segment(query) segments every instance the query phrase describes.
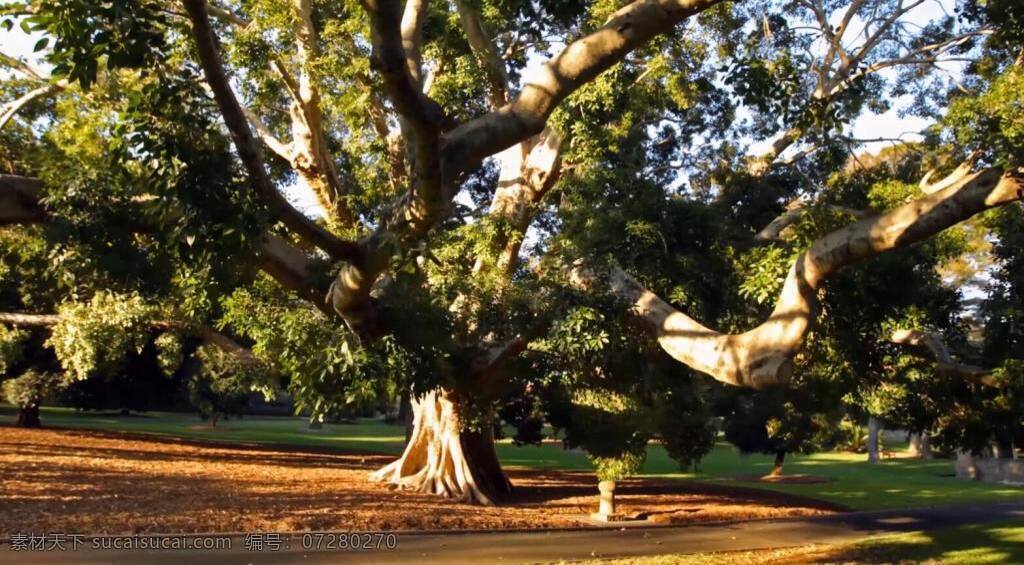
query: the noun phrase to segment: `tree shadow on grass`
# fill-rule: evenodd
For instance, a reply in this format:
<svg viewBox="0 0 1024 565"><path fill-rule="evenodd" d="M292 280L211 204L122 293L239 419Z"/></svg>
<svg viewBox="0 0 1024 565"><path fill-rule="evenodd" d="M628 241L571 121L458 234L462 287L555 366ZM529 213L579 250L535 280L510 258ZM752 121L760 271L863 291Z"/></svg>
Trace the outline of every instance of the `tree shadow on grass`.
<svg viewBox="0 0 1024 565"><path fill-rule="evenodd" d="M920 563L924 562L976 564L983 563L1024 563L1024 520L1006 523L968 525L960 527L883 536L855 544L825 548L808 560L818 563Z"/></svg>

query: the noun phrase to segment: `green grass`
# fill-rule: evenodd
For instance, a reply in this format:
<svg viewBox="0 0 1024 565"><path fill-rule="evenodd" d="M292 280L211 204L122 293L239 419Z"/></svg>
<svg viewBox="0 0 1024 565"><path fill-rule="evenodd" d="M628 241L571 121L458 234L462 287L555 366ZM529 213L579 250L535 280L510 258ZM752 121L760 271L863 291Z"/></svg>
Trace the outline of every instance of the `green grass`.
<svg viewBox="0 0 1024 565"><path fill-rule="evenodd" d="M926 531L919 531L868 538L854 543L769 550L660 556L600 562L618 565L746 565L814 563L940 563L948 565L970 565L1024 563L1024 523L1017 521L972 525Z"/></svg>
<svg viewBox="0 0 1024 565"><path fill-rule="evenodd" d="M947 460L892 459L876 464L866 464L864 455L833 452L787 458L786 473L815 475L833 480L815 484L780 484L752 483L733 480L737 475L757 475L766 473L772 466L771 457L758 455L743 456L727 444L721 443L701 462L698 472L682 472L661 446L651 446L643 474L658 477L693 479L775 490L837 503L856 509L875 509L1018 499L1024 495L1024 488L964 481L952 477L953 465ZM404 436L403 427L387 425L375 420L363 420L356 424L325 424L321 430L310 430L304 419L296 417L248 417L221 422L217 428L206 427L192 414L160 413L126 416L80 412L65 408L45 408L41 417L45 426L122 431L221 441L328 448L396 454L401 452ZM498 443L499 456L505 465L550 469L590 470L592 466L581 452L563 450L559 444L517 447L506 440ZM13 420L14 408L0 406L0 419Z"/></svg>
<svg viewBox="0 0 1024 565"><path fill-rule="evenodd" d="M1016 521L991 524L972 525L924 532L923 531L872 538L855 544L845 551L840 552L840 558L866 562L887 563L899 560L907 560L915 562L934 560L949 564L975 565L990 563L1024 563L1024 523Z"/></svg>

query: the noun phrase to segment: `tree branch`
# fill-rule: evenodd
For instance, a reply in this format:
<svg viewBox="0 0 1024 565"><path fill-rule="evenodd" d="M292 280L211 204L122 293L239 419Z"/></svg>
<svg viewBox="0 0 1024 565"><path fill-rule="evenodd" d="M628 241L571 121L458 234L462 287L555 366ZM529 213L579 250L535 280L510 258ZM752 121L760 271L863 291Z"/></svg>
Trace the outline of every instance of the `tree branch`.
<svg viewBox="0 0 1024 565"><path fill-rule="evenodd" d="M414 129L417 137L427 138L436 137L444 121L443 112L438 105L423 94L419 82L410 71L409 64L403 45L399 0L363 0L363 5L370 17L371 25L371 39L373 47L371 66L383 76L388 95L399 115L410 123Z"/></svg>
<svg viewBox="0 0 1024 565"><path fill-rule="evenodd" d="M784 229L798 222L801 217L807 212L807 209L802 201L798 200L793 200L786 206L786 210L774 219L754 236L754 240L763 242L772 241L782 241L781 235ZM863 218L869 215L871 212L837 205L823 205L827 208L842 213L848 214L856 218Z"/></svg>
<svg viewBox="0 0 1024 565"><path fill-rule="evenodd" d="M294 292L300 297L308 301L323 312L332 315L336 314L326 303L323 290L314 288L309 282L312 271L312 260L305 252L293 246L282 238L273 234L265 234L256 250L260 269L276 280L283 287ZM16 225L29 225L49 221L50 217L39 202L43 183L39 179L9 175L0 175L0 227ZM155 226L138 225L140 232L155 232Z"/></svg>
<svg viewBox="0 0 1024 565"><path fill-rule="evenodd" d="M247 120L265 145L273 152L286 161L291 162L293 158L293 151L291 147L278 139L263 123L257 115L248 108L240 105Z"/></svg>
<svg viewBox="0 0 1024 565"><path fill-rule="evenodd" d="M253 136L246 118L233 92L220 60L218 43L210 23L204 0L182 0L192 23L192 32L207 82L212 90L240 158L249 175L250 183L255 191L277 217L291 230L304 240L322 249L335 259L356 259L361 253L358 245L338 238L294 208L276 189L266 171L259 147Z"/></svg>
<svg viewBox="0 0 1024 565"><path fill-rule="evenodd" d="M989 370L976 366L956 362L939 334L916 329L897 329L888 339L893 343L911 347L918 351L926 350L931 359L936 363L936 370L941 374L969 379L987 386L998 386Z"/></svg>
<svg viewBox="0 0 1024 565"><path fill-rule="evenodd" d="M31 90L18 98L0 106L0 130L16 115L19 110L27 104L36 99L47 95L57 89L57 85L51 84Z"/></svg>
<svg viewBox="0 0 1024 565"><path fill-rule="evenodd" d="M863 219L820 238L799 256L786 277L781 294L769 319L754 329L740 334L723 334L708 328L681 312L641 285L620 269L613 269L607 279L612 292L632 304L632 311L653 328L663 349L678 361L728 384L758 388L788 382L793 368L792 358L799 348L816 310L816 293L825 279L838 270L882 253L914 244L989 208L1019 200L1024 194L1024 169L1003 173L999 168L990 168L970 175L949 187L906 204L878 217ZM592 275L578 278L594 280Z"/></svg>
<svg viewBox="0 0 1024 565"><path fill-rule="evenodd" d="M520 94L513 102L458 127L448 135L445 143L443 161L446 174L450 179L459 171L467 170L483 159L541 132L550 114L567 96L636 49L658 35L669 33L683 20L716 4L722 0L638 0L615 12L601 28L568 44L562 52L540 67L526 83Z"/></svg>
<svg viewBox="0 0 1024 565"><path fill-rule="evenodd" d="M456 0L455 4L458 11L467 40L478 63L488 79L488 96L491 107L496 110L507 104L508 78L504 61L498 53L493 41L485 30L479 11L462 0Z"/></svg>
<svg viewBox="0 0 1024 565"><path fill-rule="evenodd" d="M409 154L413 156L411 187L394 212L364 244L366 251L362 262L351 262L342 266L331 287L330 297L333 307L353 328L372 327L375 316L369 302L370 290L377 278L388 266L397 249L404 249L426 233L436 220L448 210L456 193L455 181L459 175L480 160L542 132L548 117L558 103L576 89L658 34L668 33L685 18L717 4L720 0L638 0L615 13L602 28L569 44L561 53L543 66L537 78L529 81L516 101L463 125L447 135L442 146L443 157L437 162L440 120L433 117L429 99L414 89L405 61L399 33L396 0L364 0L364 6L370 15L374 48L374 65L384 76L388 91L402 118L419 122L413 129L415 146Z"/></svg>
<svg viewBox="0 0 1024 565"><path fill-rule="evenodd" d="M560 172L562 143L562 135L548 127L541 134L532 139L512 147L498 155L501 166L497 188L493 197L489 214L490 219L507 223L506 229L499 230L490 247L496 257L478 257L473 271L477 274L492 264L507 278L516 267L523 236L535 216L536 207L557 181Z"/></svg>
<svg viewBox="0 0 1024 565"><path fill-rule="evenodd" d="M422 28L429 4L429 0L406 0L404 11L400 24L401 43L406 57L406 65L409 73L414 82L420 86L420 90L423 91L422 62L421 48L422 44Z"/></svg>
<svg viewBox="0 0 1024 565"><path fill-rule="evenodd" d="M196 326L178 321L170 320L161 320L150 322L149 327L154 330L183 332L192 335L207 343L213 345L234 356L246 366L258 366L262 364L249 349L243 346L228 336L206 326ZM10 312L0 312L0 323L4 323L19 327L51 327L59 323L61 316L57 314L37 314Z"/></svg>

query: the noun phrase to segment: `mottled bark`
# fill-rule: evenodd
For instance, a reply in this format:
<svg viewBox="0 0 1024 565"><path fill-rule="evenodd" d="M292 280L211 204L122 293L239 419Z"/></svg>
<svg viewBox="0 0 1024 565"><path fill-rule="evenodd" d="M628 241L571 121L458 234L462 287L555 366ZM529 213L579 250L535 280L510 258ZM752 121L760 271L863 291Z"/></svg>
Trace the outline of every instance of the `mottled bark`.
<svg viewBox="0 0 1024 565"><path fill-rule="evenodd" d="M491 243L490 252L478 258L474 268L474 274L493 266L506 278L510 276L517 263L523 236L534 218L537 206L558 180L559 175L562 135L547 128L541 135L506 150L499 155L500 170L498 186L493 197L489 214L490 220L504 223L504 227Z"/></svg>

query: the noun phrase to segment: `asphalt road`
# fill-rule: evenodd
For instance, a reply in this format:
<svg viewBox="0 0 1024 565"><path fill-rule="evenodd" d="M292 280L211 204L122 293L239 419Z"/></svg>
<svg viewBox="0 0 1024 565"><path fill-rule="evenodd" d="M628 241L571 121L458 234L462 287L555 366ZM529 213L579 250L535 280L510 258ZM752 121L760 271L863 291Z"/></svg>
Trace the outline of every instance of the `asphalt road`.
<svg viewBox="0 0 1024 565"><path fill-rule="evenodd" d="M693 526L608 528L583 530L493 533L396 533L394 549L347 551L324 548L332 539L328 536L294 534L277 539L266 536L246 539L237 535L220 538L230 542L230 549L198 550L154 550L103 549L114 543L113 538L82 538L76 551L71 551L71 540L65 540L65 551L14 551L12 539L0 544L0 563L157 563L197 565L211 563L268 564L287 563L441 563L447 564L525 563L682 553L779 548L821 543L847 542L878 534L943 528L961 525L1018 519L1024 521L1024 501L1011 503L981 504L930 507L919 509L847 513L821 517L754 521ZM263 551L252 550L261 540L264 546ZM387 538L380 538L381 546L386 545ZM309 549L319 544L321 551Z"/></svg>

